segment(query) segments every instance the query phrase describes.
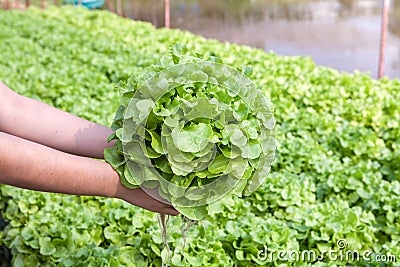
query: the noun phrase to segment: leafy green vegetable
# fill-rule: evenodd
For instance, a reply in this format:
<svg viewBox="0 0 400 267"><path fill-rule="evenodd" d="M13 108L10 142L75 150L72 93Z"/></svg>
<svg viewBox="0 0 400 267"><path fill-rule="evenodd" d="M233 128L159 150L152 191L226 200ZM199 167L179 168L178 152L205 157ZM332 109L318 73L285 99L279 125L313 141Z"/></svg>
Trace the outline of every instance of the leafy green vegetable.
<svg viewBox="0 0 400 267"><path fill-rule="evenodd" d="M159 189L159 193L184 215L191 219L197 220L204 219L208 205L220 197L232 192L239 196L248 196L258 188L268 173L276 146L267 143L274 141L273 131L274 121L271 105L263 95L245 75L237 70L223 64L214 62L214 58L189 53L187 47L177 43L171 49L170 54L161 58L160 63L144 70L141 75L135 75L126 82L121 82L119 86L122 93L122 101L114 119L113 128L115 132L110 139L115 141L115 148L106 149L105 158L120 174L122 181L130 187L144 186L150 181ZM218 167L222 162L225 168ZM258 164L250 164L250 160Z"/></svg>

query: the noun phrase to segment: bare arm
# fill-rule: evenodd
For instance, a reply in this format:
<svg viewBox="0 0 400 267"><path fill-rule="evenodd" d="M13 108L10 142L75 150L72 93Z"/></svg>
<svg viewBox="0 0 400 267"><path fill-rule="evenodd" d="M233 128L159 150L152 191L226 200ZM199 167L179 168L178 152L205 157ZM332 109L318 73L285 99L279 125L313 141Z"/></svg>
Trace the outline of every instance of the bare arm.
<svg viewBox="0 0 400 267"><path fill-rule="evenodd" d="M85 157L103 158L103 152L105 148L114 145L106 143L107 138L112 132L111 128L88 121L35 100L18 95L0 81L0 183L33 190L68 194L113 197L122 199L130 203L155 212L173 215L178 215L177 211L169 205L158 201L148 195L141 189L129 189L121 185L118 175L109 164Z"/></svg>
<svg viewBox="0 0 400 267"><path fill-rule="evenodd" d="M103 126L78 117L35 100L19 95L0 82L0 130L9 134L69 153L84 156L96 158L103 158L103 152L105 148L113 145L107 143L107 137L113 132L109 127Z"/></svg>
<svg viewBox="0 0 400 267"><path fill-rule="evenodd" d="M4 133L0 132L0 183L16 186L22 188L41 191L79 195L114 197L122 199L130 203L152 211L173 215L177 215L179 213L169 205L158 201L152 198L140 189L128 189L121 185L118 174L112 168L109 164L96 160L64 153L48 147Z"/></svg>

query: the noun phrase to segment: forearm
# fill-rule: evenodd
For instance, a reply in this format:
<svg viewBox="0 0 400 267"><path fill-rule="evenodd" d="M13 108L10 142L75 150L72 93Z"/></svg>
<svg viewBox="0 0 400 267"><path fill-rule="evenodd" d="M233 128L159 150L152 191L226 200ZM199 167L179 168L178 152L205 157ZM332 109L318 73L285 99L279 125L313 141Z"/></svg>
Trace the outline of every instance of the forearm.
<svg viewBox="0 0 400 267"><path fill-rule="evenodd" d="M111 146L112 144L107 143L107 138L112 132L111 128L94 123L78 117L35 100L21 96L10 90L7 86L0 82L0 130L7 133L69 153L82 156L97 158L103 158L103 152L105 148Z"/></svg>
<svg viewBox="0 0 400 267"><path fill-rule="evenodd" d="M178 212L166 202L160 202L154 199L139 188L131 190L125 187L120 183L118 175L109 164L96 160L64 153L42 145L1 132L0 133L0 184L6 184L22 188L46 192L60 193L85 196L94 196L115 197L151 211L177 216Z"/></svg>
<svg viewBox="0 0 400 267"><path fill-rule="evenodd" d="M112 168L109 164L96 160L72 155L52 149L42 145L0 132L0 183L33 190L60 193L80 195L114 197L120 188L119 176Z"/></svg>

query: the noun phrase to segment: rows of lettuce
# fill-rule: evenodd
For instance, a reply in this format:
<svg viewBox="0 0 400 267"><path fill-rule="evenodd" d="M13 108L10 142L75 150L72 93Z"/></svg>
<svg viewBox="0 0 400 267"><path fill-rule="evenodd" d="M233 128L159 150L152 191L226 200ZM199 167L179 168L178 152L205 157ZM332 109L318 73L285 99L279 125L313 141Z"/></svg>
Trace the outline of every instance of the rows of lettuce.
<svg viewBox="0 0 400 267"><path fill-rule="evenodd" d="M119 96L113 85L121 79L125 79L158 60L174 41L184 42L193 51L213 53L223 58L228 64L253 66L252 79L274 103L277 122L278 156L264 185L251 197L241 199L235 198L215 207L215 214L187 232L187 245L183 248L180 218L173 218L168 227L172 266L248 266L289 264L309 266L310 262L285 261L262 257L265 249L295 251L314 250L319 256L324 250L337 249L337 242L342 239L346 240L348 250L369 251L381 255L395 255L400 261L400 127L400 83L396 80L373 80L363 73L341 74L334 70L315 66L311 59L296 57L283 57L242 46L226 44L174 30L154 29L151 25L123 19L106 12L70 8L4 12L0 12L0 79L18 92L102 124L109 125L118 106ZM12 249L14 266L161 266L161 257L165 256L156 215L114 199L69 196L36 192L1 186L1 202L2 216L10 223L1 234L1 241ZM328 261L325 254L325 259L313 264L322 266L345 263L339 259ZM356 265L379 265L361 260Z"/></svg>

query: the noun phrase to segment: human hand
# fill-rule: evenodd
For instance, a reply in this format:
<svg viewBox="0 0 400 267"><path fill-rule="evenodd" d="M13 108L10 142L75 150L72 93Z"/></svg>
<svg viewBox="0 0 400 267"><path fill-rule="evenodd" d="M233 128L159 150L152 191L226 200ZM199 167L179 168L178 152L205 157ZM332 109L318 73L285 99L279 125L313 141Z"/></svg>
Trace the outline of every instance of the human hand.
<svg viewBox="0 0 400 267"><path fill-rule="evenodd" d="M162 199L154 189L146 189L147 192L140 188L133 189L129 189L124 186L120 184L116 193L116 197L125 201L129 203L143 208L151 211L163 214L175 216L180 213L172 207L167 201L158 201Z"/></svg>

